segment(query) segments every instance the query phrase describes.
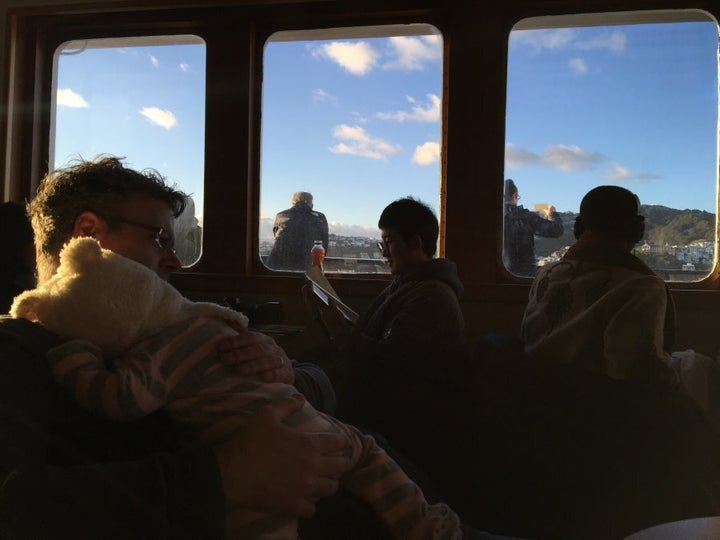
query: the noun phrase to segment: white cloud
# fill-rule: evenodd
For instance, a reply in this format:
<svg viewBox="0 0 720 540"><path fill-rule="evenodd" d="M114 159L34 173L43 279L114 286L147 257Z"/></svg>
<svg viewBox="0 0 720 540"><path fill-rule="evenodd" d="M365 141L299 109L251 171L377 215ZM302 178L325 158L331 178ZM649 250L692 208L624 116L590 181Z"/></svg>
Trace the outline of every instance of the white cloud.
<svg viewBox="0 0 720 540"><path fill-rule="evenodd" d="M334 221L329 223L329 233L341 236L356 237L362 237L380 240L380 232L377 228L339 222ZM261 241L272 241L274 237L272 231L274 223L274 217L261 217L259 227L259 237Z"/></svg>
<svg viewBox="0 0 720 540"><path fill-rule="evenodd" d="M431 36L411 37L398 36L389 38L390 55L394 58L383 65L384 69L417 70L422 70L427 63L440 60L442 56L442 39L438 36Z"/></svg>
<svg viewBox="0 0 720 540"><path fill-rule="evenodd" d="M267 217L261 216L259 227L259 236L260 240L271 240L274 238L273 231L274 221L274 217Z"/></svg>
<svg viewBox="0 0 720 540"><path fill-rule="evenodd" d="M183 61L179 63L179 68L181 71L186 73L189 72L190 68L189 64L186 62Z"/></svg>
<svg viewBox="0 0 720 540"><path fill-rule="evenodd" d="M416 147L412 158L412 162L419 165L430 165L439 161L440 157L440 147L439 143L430 141Z"/></svg>
<svg viewBox="0 0 720 540"><path fill-rule="evenodd" d="M519 168L543 162L541 156L526 149L518 147L512 144L508 143L505 150L505 162L507 167L512 169Z"/></svg>
<svg viewBox="0 0 720 540"><path fill-rule="evenodd" d="M536 30L522 30L511 32L511 42L518 45L525 45L531 47L535 52L539 52L543 49L553 50L565 48L572 43L576 36L576 31L565 28L560 29Z"/></svg>
<svg viewBox="0 0 720 540"><path fill-rule="evenodd" d="M337 97L319 88L313 91L312 96L313 103L331 103L337 105L338 101Z"/></svg>
<svg viewBox="0 0 720 540"><path fill-rule="evenodd" d="M149 59L152 65L157 68L158 66L159 68L159 62L157 58L154 55L150 54L149 55Z"/></svg>
<svg viewBox="0 0 720 540"><path fill-rule="evenodd" d="M506 164L508 168L520 168L532 165L539 164L565 172L573 172L593 169L602 162L607 160L602 154L586 151L574 145L555 145L549 147L540 155L525 148L521 148L511 144L506 144Z"/></svg>
<svg viewBox="0 0 720 540"><path fill-rule="evenodd" d="M611 163L609 169L602 175L602 179L607 182L618 182L616 183L629 182L648 181L662 178L662 176L653 173L639 172L635 172L618 163Z"/></svg>
<svg viewBox="0 0 720 540"><path fill-rule="evenodd" d="M427 104L418 104L417 100L409 96L405 97L412 106L411 112L403 111L398 111L387 113L377 113L377 118L385 120L394 120L400 122L407 120L413 120L421 122L439 122L441 114L440 108L441 104L441 100L439 96L432 94L427 94Z"/></svg>
<svg viewBox="0 0 720 540"><path fill-rule="evenodd" d="M379 240L381 235L379 230L374 227L365 227L367 226L349 224L338 222L329 222L329 232L340 236L363 237Z"/></svg>
<svg viewBox="0 0 720 540"><path fill-rule="evenodd" d="M568 64L572 71L577 72L575 73L582 74L587 73L588 68L585 62L582 58L576 57L569 60Z"/></svg>
<svg viewBox="0 0 720 540"><path fill-rule="evenodd" d="M559 29L513 31L511 35L511 44L530 47L536 54L544 50L564 50L568 49L587 50L596 50L605 49L614 52L623 52L627 45L627 35L620 30L586 39L579 39L579 32L573 29L563 28Z"/></svg>
<svg viewBox="0 0 720 540"><path fill-rule="evenodd" d="M385 69L408 70L423 70L426 64L440 60L442 56L442 39L438 36L431 36L411 37L398 36L389 38L387 54L390 59L381 66ZM331 60L352 74L360 76L367 74L378 65L380 54L366 41L344 42L334 42L310 48L312 57Z"/></svg>
<svg viewBox="0 0 720 540"><path fill-rule="evenodd" d="M333 128L333 136L341 141L328 149L334 153L355 155L375 159L384 159L401 151L401 147L393 145L381 139L371 137L362 127L356 126L349 126L344 124Z"/></svg>
<svg viewBox="0 0 720 540"><path fill-rule="evenodd" d="M352 74L360 76L365 75L375 67L378 58L378 54L368 42L361 41L357 42L335 42L312 48L312 55L315 57L328 59L334 62Z"/></svg>
<svg viewBox="0 0 720 540"><path fill-rule="evenodd" d="M369 119L360 113L353 110L350 114L353 119L354 123L367 123Z"/></svg>
<svg viewBox="0 0 720 540"><path fill-rule="evenodd" d="M608 171L603 175L603 179L607 181L613 181L617 182L626 179L629 175L629 170L625 167L617 163L612 163L609 171Z"/></svg>
<svg viewBox="0 0 720 540"><path fill-rule="evenodd" d="M80 95L69 89L58 89L56 94L57 104L59 106L74 108L88 108L89 106L88 102Z"/></svg>
<svg viewBox="0 0 720 540"><path fill-rule="evenodd" d="M607 163L607 170L601 174L602 181L614 183L649 181L664 178L660 175L646 172L635 172L617 162L610 162L607 157L600 153L586 151L574 145L556 145L546 148L542 155L533 152L524 148L517 147L511 144L507 144L505 161L507 169L515 169L538 164L565 172L573 172L593 170L603 163Z"/></svg>
<svg viewBox="0 0 720 540"><path fill-rule="evenodd" d="M575 48L584 50L597 49L606 49L615 52L620 52L624 51L627 45L627 37L624 32L617 30L609 34L600 35L587 40L583 40L577 41L574 45Z"/></svg>
<svg viewBox="0 0 720 540"><path fill-rule="evenodd" d="M542 157L545 164L553 168L566 172L574 172L592 169L606 159L601 154L588 152L575 145L554 145L545 150Z"/></svg>
<svg viewBox="0 0 720 540"><path fill-rule="evenodd" d="M177 120L175 116L171 111L162 109L155 107L144 107L139 112L153 123L169 130L177 125Z"/></svg>

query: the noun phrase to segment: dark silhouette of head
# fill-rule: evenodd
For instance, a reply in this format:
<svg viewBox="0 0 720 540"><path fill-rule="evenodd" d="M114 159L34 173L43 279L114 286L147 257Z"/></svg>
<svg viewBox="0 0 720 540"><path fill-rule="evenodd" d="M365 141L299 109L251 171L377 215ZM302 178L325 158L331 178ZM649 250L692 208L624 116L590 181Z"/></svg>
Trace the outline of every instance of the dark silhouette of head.
<svg viewBox="0 0 720 540"><path fill-rule="evenodd" d="M0 234L2 234L2 249L0 249L0 313L6 313L14 297L22 292L35 286L35 252L33 242L33 233L29 217L27 216L25 204L17 202L5 202L0 205Z"/></svg>
<svg viewBox="0 0 720 540"><path fill-rule="evenodd" d="M397 231L408 242L414 235L419 235L422 241L424 252L431 257L435 254L437 247L437 242L439 231L439 225L436 215L428 205L411 197L405 197L397 200L388 205L383 211L378 222L378 228Z"/></svg>
<svg viewBox="0 0 720 540"><path fill-rule="evenodd" d="M612 240L619 240L636 243L642 239L645 229L645 217L639 214L640 204L638 197L632 192L624 188L616 186L599 186L588 192L584 197L580 206L580 214L576 220L574 228L575 237L578 238L587 230Z"/></svg>
<svg viewBox="0 0 720 540"><path fill-rule="evenodd" d="M504 198L505 202L510 202L512 197L518 194L518 189L516 185L512 179L506 179L504 185Z"/></svg>
<svg viewBox="0 0 720 540"><path fill-rule="evenodd" d="M5 202L0 205L0 231L2 231L2 238L3 248L0 252L0 256L4 262L10 259L18 260L25 249L33 244L33 233L29 218L26 212L26 208L24 204L17 202Z"/></svg>

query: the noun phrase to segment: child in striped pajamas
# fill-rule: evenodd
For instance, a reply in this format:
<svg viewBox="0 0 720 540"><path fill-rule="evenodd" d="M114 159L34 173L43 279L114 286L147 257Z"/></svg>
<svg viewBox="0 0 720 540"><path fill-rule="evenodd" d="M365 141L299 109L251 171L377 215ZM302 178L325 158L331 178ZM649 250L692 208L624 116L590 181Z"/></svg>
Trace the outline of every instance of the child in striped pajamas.
<svg viewBox="0 0 720 540"><path fill-rule="evenodd" d="M182 429L209 445L218 444L243 427L245 417L265 403L297 392L294 387L280 383L264 383L253 377L243 377L217 361L216 342L247 326L247 319L241 314L214 304L189 301L152 271L131 260L104 249L92 238L75 238L62 249L59 271L40 287L17 296L11 311L14 316L35 320L69 341L49 352L55 378L82 406L119 421L129 421L164 407ZM351 452L352 468L341 480L342 485L369 503L396 537L411 539L457 539L461 537L459 518L444 504L429 505L420 490L370 436L317 411L306 403L302 410L289 418L285 423L302 431L341 431L353 441ZM297 539L297 522L293 517L263 514L244 508L226 508L226 536L230 538Z"/></svg>

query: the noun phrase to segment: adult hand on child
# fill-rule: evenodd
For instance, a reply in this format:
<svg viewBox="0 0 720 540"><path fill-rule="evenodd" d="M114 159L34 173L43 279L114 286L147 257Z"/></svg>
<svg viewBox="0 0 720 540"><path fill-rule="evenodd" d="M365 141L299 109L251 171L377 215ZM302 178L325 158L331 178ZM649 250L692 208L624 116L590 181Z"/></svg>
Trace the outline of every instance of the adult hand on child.
<svg viewBox="0 0 720 540"><path fill-rule="evenodd" d="M270 513L275 513L307 518L315 512L315 503L322 497L334 494L338 488L338 478L349 470L352 462L341 454L351 443L343 434L327 432L317 433L303 433L281 424L284 419L301 409L305 402L301 394L277 400L259 409L236 436L214 449L223 481L224 493L228 503Z"/></svg>
<svg viewBox="0 0 720 540"><path fill-rule="evenodd" d="M271 337L261 333L242 329L237 335L224 339L218 343L219 359L223 364L235 366L240 375L248 376L256 375L264 382L280 382L288 384L294 384L294 373L291 363L284 350Z"/></svg>

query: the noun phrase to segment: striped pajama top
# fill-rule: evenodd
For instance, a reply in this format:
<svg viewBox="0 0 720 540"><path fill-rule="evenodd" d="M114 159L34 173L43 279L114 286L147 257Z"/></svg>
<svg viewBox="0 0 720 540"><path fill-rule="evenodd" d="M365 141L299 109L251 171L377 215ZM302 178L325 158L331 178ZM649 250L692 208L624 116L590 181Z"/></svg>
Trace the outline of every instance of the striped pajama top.
<svg viewBox="0 0 720 540"><path fill-rule="evenodd" d="M112 369L107 368L101 350L89 342L75 339L51 350L49 356L55 378L83 406L118 421L134 419L164 407L183 430L208 444L217 444L243 428L244 420L258 408L275 399L297 393L294 387L280 383L264 383L253 377L244 377L217 361L217 341L235 333L223 320L211 317L191 317L177 322L131 348L114 361ZM353 467L341 480L342 485L369 503L396 537L411 539L455 539L461 537L459 518L444 504L429 505L420 490L370 436L333 418L318 412L307 402L303 408L284 422L302 431L316 432L325 430L344 433L353 443L349 452ZM228 508L226 514L226 531L228 538L297 538L297 521L289 516L266 515L240 508Z"/></svg>

